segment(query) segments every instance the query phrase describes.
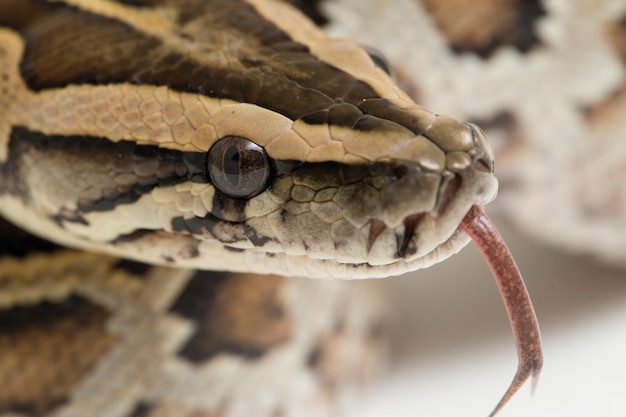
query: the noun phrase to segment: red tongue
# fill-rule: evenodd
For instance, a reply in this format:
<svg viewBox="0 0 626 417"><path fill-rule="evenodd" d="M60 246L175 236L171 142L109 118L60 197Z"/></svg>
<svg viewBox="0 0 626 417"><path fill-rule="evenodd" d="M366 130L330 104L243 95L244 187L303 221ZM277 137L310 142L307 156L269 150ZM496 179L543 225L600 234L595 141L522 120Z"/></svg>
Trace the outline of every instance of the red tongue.
<svg viewBox="0 0 626 417"><path fill-rule="evenodd" d="M510 252L496 228L482 210L476 206L472 206L460 225L461 229L470 236L483 255L493 275L505 306L514 337L518 355L518 369L509 387L500 401L490 415L494 416L532 375L533 387L536 385L543 362L540 331L533 307L528 293L519 270Z"/></svg>

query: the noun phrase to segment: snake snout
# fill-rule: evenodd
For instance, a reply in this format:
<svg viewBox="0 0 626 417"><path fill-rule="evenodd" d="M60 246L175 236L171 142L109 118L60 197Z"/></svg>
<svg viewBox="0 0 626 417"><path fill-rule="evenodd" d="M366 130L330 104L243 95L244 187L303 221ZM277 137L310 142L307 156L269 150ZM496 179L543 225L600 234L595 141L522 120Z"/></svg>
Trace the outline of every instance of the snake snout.
<svg viewBox="0 0 626 417"><path fill-rule="evenodd" d="M438 116L432 127L427 131L426 136L436 144L445 155L445 167L440 170L432 170L420 160L397 160L392 179L387 182L380 192L384 216L369 221L368 248L372 248L380 237L386 235L388 228L395 236L395 258L409 260L424 256L446 242L456 232L459 223L471 205L483 205L494 199L497 189L497 182L493 176L494 162L491 146L482 130L475 125L458 122L444 116Z"/></svg>
<svg viewBox="0 0 626 417"><path fill-rule="evenodd" d="M482 129L476 125L469 123L465 124L471 129L474 147L468 152L474 162L473 167L475 170L492 174L494 173L495 165L495 161L491 144L487 138L486 135Z"/></svg>

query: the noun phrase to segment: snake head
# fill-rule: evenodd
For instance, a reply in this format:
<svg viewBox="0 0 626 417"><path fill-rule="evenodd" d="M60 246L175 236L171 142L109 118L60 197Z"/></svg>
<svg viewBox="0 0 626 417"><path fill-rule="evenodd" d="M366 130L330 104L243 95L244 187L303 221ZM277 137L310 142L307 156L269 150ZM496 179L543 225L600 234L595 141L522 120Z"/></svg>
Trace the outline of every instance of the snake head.
<svg viewBox="0 0 626 417"><path fill-rule="evenodd" d="M8 149L11 164L5 164L4 184L17 198L3 203L25 227L36 228L60 243L101 250L145 261L195 268L259 270L283 274L350 278L388 276L425 267L458 251L469 239L458 227L471 206L482 206L494 198L497 189L491 148L479 128L434 114L416 105L376 99L356 104L336 103L314 118L317 123L305 118L293 121L283 115L245 102L217 107L209 118L220 127L213 132L206 151L183 151L123 140L115 141L86 136L48 135L17 127L13 129Z"/></svg>
<svg viewBox="0 0 626 417"><path fill-rule="evenodd" d="M338 103L321 112L293 121L275 112L245 103L234 104L217 108L211 117L220 127L207 152L171 154L157 151L162 164L156 170L186 173L178 183L158 185L126 210L142 210L145 224L151 220L146 210L157 213L155 230L132 230L120 238L114 226L109 232L107 245L128 254L141 247L141 255L174 265L207 268L250 270L315 277L341 277L346 278L387 276L425 267L458 251L469 239L458 227L472 205L482 206L494 198L497 188L490 145L477 127L434 114L414 104L392 100L374 99L355 104ZM90 224L98 213L89 213L85 221ZM145 151L129 151L136 160ZM75 221L73 230L89 228ZM139 218L141 213L129 214Z"/></svg>
<svg viewBox="0 0 626 417"><path fill-rule="evenodd" d="M282 146L276 154L273 146L266 146L268 159L276 165L290 167L285 170L271 169L275 174L262 192L252 197L241 210L241 236L245 236L256 245L251 251L265 251L271 260L276 260L278 272L286 272L284 265L291 265L307 276L324 275L344 277L387 276L421 268L442 260L459 250L469 239L466 234L459 231L459 224L472 205L482 206L495 198L497 182L493 174L493 153L480 128L442 116L437 116L416 105L401 107L389 101L377 100L349 110L355 112L367 108L371 113L361 113L359 120L348 129L335 126L329 130L328 120L337 120L334 113L347 111L345 103L330 109L323 125L301 128L297 122L294 130L311 142L326 143L324 159L315 151L301 152L309 157L299 161L294 156L301 151L295 146ZM384 113L396 120L377 118L372 113ZM328 130L337 137L328 139ZM324 136L312 139L315 134Z"/></svg>

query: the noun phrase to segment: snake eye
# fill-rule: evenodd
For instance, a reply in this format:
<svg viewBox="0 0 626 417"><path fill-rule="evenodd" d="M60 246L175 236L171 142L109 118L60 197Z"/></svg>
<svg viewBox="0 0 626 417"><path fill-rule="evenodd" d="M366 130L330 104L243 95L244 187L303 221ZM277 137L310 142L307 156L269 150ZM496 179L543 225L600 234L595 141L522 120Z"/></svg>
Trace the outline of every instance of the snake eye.
<svg viewBox="0 0 626 417"><path fill-rule="evenodd" d="M368 46L362 47L372 60L376 66L377 66L387 73L389 75L393 77L394 76L393 71L390 64L382 52L374 48Z"/></svg>
<svg viewBox="0 0 626 417"><path fill-rule="evenodd" d="M228 136L219 140L210 148L207 158L207 172L212 182L222 193L235 198L246 198L254 196L260 193L266 188L270 174L270 161L264 149L246 138L234 136Z"/></svg>

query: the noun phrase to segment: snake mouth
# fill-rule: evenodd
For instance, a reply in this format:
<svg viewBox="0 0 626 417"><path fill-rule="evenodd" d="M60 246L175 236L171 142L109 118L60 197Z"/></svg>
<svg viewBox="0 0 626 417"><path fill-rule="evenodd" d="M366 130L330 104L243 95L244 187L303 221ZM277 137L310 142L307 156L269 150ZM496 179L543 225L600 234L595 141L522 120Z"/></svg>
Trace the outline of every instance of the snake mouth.
<svg viewBox="0 0 626 417"><path fill-rule="evenodd" d="M399 258L404 258L412 255L417 252L417 247L411 244L415 235L418 226L420 222L427 213L422 212L410 215L404 218L401 225L394 229L396 238L396 256ZM372 247L377 239L388 227L383 220L377 219L370 219L370 230L368 242L368 251Z"/></svg>

